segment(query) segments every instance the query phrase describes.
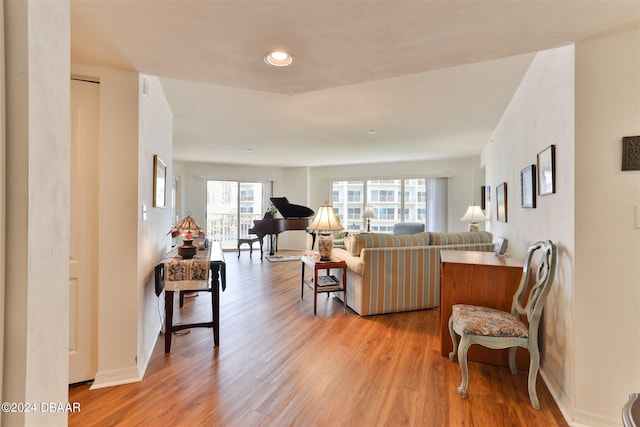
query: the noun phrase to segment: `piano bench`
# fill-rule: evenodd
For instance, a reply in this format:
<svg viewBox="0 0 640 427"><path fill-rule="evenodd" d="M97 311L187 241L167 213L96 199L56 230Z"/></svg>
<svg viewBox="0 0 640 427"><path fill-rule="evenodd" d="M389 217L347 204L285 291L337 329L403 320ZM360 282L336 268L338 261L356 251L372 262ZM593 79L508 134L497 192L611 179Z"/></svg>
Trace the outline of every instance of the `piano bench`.
<svg viewBox="0 0 640 427"><path fill-rule="evenodd" d="M238 259L240 256L240 248L242 244L248 244L250 248L250 257L252 256L253 244L255 242L259 242L259 238L255 236L247 236L249 237L240 238L239 237L237 246L238 252Z"/></svg>

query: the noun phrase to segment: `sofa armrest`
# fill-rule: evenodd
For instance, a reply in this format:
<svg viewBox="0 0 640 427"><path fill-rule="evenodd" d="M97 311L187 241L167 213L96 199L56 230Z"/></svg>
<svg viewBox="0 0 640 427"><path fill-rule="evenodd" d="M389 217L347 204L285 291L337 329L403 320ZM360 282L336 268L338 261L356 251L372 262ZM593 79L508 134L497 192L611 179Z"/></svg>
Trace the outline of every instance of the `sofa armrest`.
<svg viewBox="0 0 640 427"><path fill-rule="evenodd" d="M364 272L365 264L363 260L359 257L351 255L347 250L339 248L334 248L332 254L333 257L346 262L347 266L351 271L360 276L363 276Z"/></svg>

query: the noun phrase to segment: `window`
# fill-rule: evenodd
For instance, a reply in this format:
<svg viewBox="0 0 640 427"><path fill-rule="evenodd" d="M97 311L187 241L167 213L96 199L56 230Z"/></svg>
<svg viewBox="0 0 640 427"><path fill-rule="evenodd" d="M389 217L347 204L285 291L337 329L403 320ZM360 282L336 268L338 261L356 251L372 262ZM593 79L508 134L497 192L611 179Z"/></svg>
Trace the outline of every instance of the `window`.
<svg viewBox="0 0 640 427"><path fill-rule="evenodd" d="M361 200L361 192L358 190L349 190L348 193L348 202L360 202Z"/></svg>
<svg viewBox="0 0 640 427"><path fill-rule="evenodd" d="M349 220L354 219L358 219L358 220L362 218L362 213L361 208L350 208L352 207L348 208L348 218Z"/></svg>
<svg viewBox="0 0 640 427"><path fill-rule="evenodd" d="M354 231L366 229L366 223L362 216L365 206L373 206L375 218L371 219L371 230L377 232L391 232L394 224L400 222L418 222L425 223L426 229L430 231L447 231L448 182L448 178L420 178L415 177L403 179L369 179L332 182L333 205L337 214L346 212L347 218L338 215L346 229ZM337 196L346 194L347 198Z"/></svg>
<svg viewBox="0 0 640 427"><path fill-rule="evenodd" d="M240 201L244 202L249 201L247 202L252 202L254 199L254 193L253 189L242 189L240 192Z"/></svg>
<svg viewBox="0 0 640 427"><path fill-rule="evenodd" d="M266 195L264 182L251 182L207 180L206 219L206 235L215 240L221 242L223 248L235 248L237 244L237 238L248 235L248 229L253 227L253 221L262 218L262 213L266 210L265 205Z"/></svg>

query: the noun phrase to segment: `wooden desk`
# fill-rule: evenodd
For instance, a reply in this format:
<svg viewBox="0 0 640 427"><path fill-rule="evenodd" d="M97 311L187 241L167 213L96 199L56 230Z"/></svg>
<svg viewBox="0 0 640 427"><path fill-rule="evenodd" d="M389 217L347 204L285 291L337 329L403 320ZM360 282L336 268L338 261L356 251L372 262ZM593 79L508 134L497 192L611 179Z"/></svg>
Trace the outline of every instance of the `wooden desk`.
<svg viewBox="0 0 640 427"><path fill-rule="evenodd" d="M155 267L156 294L159 296L164 289L165 295L165 353L170 353L172 336L173 332L198 327L209 327L213 329L214 346L219 346L219 308L220 286L221 285L223 292L226 288L226 265L223 254L222 248L218 242L213 242L210 249L208 263L209 261L210 276L208 282L199 285L195 285L191 283L183 285L177 284L181 282L173 282L173 285L165 284L165 264L164 260ZM208 322L189 324L173 325L173 314L174 292L178 291L181 295L183 291L200 291L211 292L212 298L212 321ZM166 255L165 259L177 256L177 248ZM182 295L181 300L180 306L182 306Z"/></svg>
<svg viewBox="0 0 640 427"><path fill-rule="evenodd" d="M451 315L453 304L467 304L485 306L510 312L514 293L517 291L523 270L523 263L512 258L499 256L491 252L441 250L441 257L440 324L441 356L448 357L453 347L448 327L448 321ZM495 350L486 348L479 345L474 345L469 348L468 360L503 366L508 366L508 350ZM528 351L518 348L517 359L518 368L528 368Z"/></svg>

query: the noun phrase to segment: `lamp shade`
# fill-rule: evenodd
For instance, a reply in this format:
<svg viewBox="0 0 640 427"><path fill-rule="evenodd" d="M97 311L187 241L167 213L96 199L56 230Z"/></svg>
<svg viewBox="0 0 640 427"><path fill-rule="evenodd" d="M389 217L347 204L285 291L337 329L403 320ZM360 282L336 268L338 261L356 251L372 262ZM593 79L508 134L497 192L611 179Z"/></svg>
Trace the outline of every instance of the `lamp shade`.
<svg viewBox="0 0 640 427"><path fill-rule="evenodd" d="M181 220L172 228L170 232L171 236L175 238L179 235L183 235L186 239L190 240L194 237L203 237L204 234L201 228L191 216L189 211L186 217Z"/></svg>
<svg viewBox="0 0 640 427"><path fill-rule="evenodd" d="M488 220L488 219L483 212L480 206L474 205L470 205L461 220L476 222L479 221L484 221Z"/></svg>
<svg viewBox="0 0 640 427"><path fill-rule="evenodd" d="M362 218L368 219L375 218L373 207L369 206L366 206L363 213Z"/></svg>
<svg viewBox="0 0 640 427"><path fill-rule="evenodd" d="M318 211L309 227L309 229L320 231L330 231L341 230L344 228L341 224L334 211L333 207L329 205L322 205L318 210Z"/></svg>
<svg viewBox="0 0 640 427"><path fill-rule="evenodd" d="M485 215L480 207L476 205L472 205L468 207L468 208L465 214L461 219L462 220L470 221L469 228L468 226L468 231L472 232L475 231L479 231L479 226L478 221L484 221L489 220Z"/></svg>
<svg viewBox="0 0 640 427"><path fill-rule="evenodd" d="M197 253L197 247L192 244L193 238L196 237L204 237L204 233L200 227L190 215L189 211L186 217L179 221L169 232L173 238L183 234L183 245L178 248L178 253L185 259L191 259Z"/></svg>

